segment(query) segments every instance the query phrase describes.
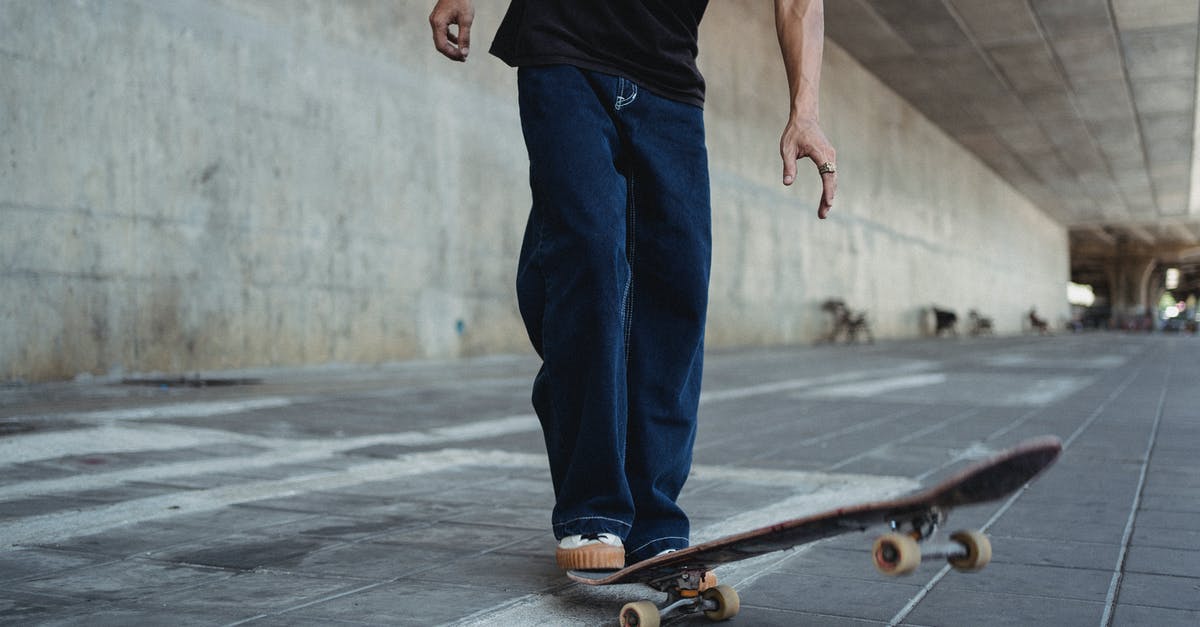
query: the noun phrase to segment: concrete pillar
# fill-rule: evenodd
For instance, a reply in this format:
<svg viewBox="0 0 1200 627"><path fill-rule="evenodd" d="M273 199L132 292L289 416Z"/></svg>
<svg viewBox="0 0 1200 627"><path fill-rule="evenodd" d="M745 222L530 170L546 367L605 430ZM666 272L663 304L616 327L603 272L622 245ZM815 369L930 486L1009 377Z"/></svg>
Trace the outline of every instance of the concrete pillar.
<svg viewBox="0 0 1200 627"><path fill-rule="evenodd" d="M1117 257L1112 260L1109 268L1112 315L1119 326L1124 326L1128 320L1137 318L1145 313L1149 304L1148 295L1150 278L1156 265L1156 259L1148 257L1135 256L1131 257Z"/></svg>

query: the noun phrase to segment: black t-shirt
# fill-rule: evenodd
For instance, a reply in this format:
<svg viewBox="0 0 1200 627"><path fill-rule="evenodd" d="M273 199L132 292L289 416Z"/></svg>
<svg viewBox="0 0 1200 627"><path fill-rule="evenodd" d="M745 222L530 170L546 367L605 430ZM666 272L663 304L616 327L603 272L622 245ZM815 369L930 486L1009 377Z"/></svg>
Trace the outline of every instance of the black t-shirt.
<svg viewBox="0 0 1200 627"><path fill-rule="evenodd" d="M625 77L662 96L698 106L703 106L705 83L695 63L698 50L698 27L709 0L513 0L499 28L490 52L512 66L566 64Z"/></svg>

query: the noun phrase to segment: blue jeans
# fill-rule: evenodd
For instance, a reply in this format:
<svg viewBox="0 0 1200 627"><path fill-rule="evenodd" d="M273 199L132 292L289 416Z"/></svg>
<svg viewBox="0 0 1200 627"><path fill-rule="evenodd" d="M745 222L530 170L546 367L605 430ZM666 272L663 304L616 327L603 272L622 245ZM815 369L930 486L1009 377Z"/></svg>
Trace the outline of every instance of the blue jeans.
<svg viewBox="0 0 1200 627"><path fill-rule="evenodd" d="M529 157L533 203L520 257L517 279L518 304L530 338L543 363L533 385L533 405L543 427L556 498L552 519L556 539L575 534L608 532L623 538L629 562L688 545L689 521L675 501L690 471L700 387L711 250L710 194L702 109L655 95L626 79L564 65L520 68L518 77L521 120Z"/></svg>

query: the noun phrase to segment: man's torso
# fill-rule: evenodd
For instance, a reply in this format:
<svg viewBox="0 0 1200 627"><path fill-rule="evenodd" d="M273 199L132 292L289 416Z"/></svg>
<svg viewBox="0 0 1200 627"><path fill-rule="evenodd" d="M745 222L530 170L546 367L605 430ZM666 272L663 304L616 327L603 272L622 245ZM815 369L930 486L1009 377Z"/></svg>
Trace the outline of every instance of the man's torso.
<svg viewBox="0 0 1200 627"><path fill-rule="evenodd" d="M563 63L625 77L662 96L699 106L703 105L705 84L696 64L699 24L709 0L513 0L493 42L491 53L513 66L525 66Z"/></svg>

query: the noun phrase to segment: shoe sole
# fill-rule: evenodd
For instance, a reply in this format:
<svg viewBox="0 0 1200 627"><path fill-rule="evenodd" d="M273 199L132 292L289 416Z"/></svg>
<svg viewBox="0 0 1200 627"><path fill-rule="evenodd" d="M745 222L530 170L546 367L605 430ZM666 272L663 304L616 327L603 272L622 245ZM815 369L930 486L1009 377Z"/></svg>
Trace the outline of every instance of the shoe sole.
<svg viewBox="0 0 1200 627"><path fill-rule="evenodd" d="M623 547L614 546L600 543L571 549L556 548L556 561L559 567L565 570L617 570L624 567L625 555Z"/></svg>

